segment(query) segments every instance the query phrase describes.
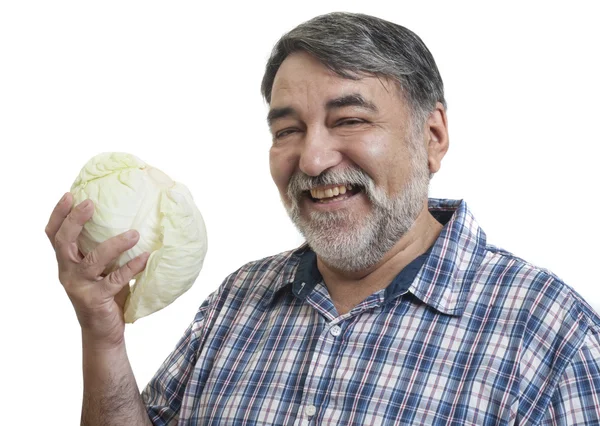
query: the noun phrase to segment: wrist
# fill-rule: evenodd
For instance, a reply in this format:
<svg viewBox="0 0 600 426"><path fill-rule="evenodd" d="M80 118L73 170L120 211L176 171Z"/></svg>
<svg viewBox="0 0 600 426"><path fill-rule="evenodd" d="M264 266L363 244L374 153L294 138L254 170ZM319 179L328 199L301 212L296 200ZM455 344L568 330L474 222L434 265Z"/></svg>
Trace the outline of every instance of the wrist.
<svg viewBox="0 0 600 426"><path fill-rule="evenodd" d="M94 333L82 329L82 347L84 351L105 352L117 352L125 349L125 342L124 335L109 337L99 337Z"/></svg>

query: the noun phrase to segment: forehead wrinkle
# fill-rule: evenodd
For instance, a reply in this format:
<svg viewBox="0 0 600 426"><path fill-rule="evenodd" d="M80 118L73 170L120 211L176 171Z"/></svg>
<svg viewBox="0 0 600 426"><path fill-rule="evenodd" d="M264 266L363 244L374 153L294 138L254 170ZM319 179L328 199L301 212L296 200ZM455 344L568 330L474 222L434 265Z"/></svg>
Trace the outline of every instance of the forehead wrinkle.
<svg viewBox="0 0 600 426"><path fill-rule="evenodd" d="M270 125L276 118L283 117L300 118L301 115L307 118L316 110L329 111L346 107L356 107L377 113L381 111L370 98L374 95L373 90L378 91L372 83L375 82L381 92L389 96L394 93L390 90L394 85L390 79L380 75L367 75L362 78L354 79L345 78L328 69L324 70L320 69L314 70L304 64L295 64L296 57L290 57L289 70L283 66L276 77L272 99L278 107L273 109L287 109L285 114L271 114L272 120L268 120ZM291 75L287 73L291 70Z"/></svg>
<svg viewBox="0 0 600 426"><path fill-rule="evenodd" d="M286 79L281 80L279 76L277 76L273 86L271 102L270 103L270 108L267 115L267 122L270 127L277 121L285 118L298 116L298 111L285 99L289 96L284 96L285 101L280 103L275 100L277 92L286 94L293 91L294 85ZM278 103L282 106L272 106Z"/></svg>
<svg viewBox="0 0 600 426"><path fill-rule="evenodd" d="M314 109L311 103L311 98L313 103L319 98L315 94L320 94L319 84L306 78L303 78L296 81L283 80L278 88L273 90L273 93L279 92L279 96L272 96L277 99L274 103L282 105L280 106L271 108L267 116L267 120L270 125L279 119L290 117L291 118L300 119L305 116L309 116Z"/></svg>

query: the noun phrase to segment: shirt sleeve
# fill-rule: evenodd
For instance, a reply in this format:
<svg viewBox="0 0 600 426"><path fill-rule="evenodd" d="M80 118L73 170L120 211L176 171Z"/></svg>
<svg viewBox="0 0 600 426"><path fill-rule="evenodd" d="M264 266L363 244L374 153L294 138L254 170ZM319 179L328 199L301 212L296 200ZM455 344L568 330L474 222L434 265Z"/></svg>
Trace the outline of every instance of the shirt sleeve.
<svg viewBox="0 0 600 426"><path fill-rule="evenodd" d="M555 425L600 425L600 343L597 330L591 329L587 334L583 344L576 353L566 368L557 386L541 424L546 426Z"/></svg>
<svg viewBox="0 0 600 426"><path fill-rule="evenodd" d="M141 396L153 425L157 426L176 425L178 421L185 390L195 366L197 358L197 352L203 333L206 311L209 305L209 298L202 304L193 321L188 327L173 351L167 358L142 392Z"/></svg>

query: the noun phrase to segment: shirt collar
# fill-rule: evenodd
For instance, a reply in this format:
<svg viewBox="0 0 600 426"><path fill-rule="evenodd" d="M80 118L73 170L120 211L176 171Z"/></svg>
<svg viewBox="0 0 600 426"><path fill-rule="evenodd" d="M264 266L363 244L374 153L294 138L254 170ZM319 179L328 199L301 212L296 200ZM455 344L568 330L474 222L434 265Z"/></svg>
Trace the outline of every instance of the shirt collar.
<svg viewBox="0 0 600 426"><path fill-rule="evenodd" d="M485 255L486 237L484 231L480 228L464 200L429 199L428 207L431 214L445 226L432 247L430 255L413 282L409 291L422 301L430 306L443 313L460 316L464 311L471 286L479 267Z"/></svg>
<svg viewBox="0 0 600 426"><path fill-rule="evenodd" d="M485 232L480 228L463 200L431 199L428 203L429 211L444 227L433 246L425 253L415 259L400 272L385 290L385 301L390 300L408 291L425 303L442 313L453 315L461 315L464 311L472 280L483 258L486 241ZM270 296L266 298L265 303L270 303L275 293L291 284L293 294L303 300L323 278L317 268L315 253L305 243L290 253L289 263L281 279L276 282Z"/></svg>
<svg viewBox="0 0 600 426"><path fill-rule="evenodd" d="M301 254L297 270L293 281L291 282L293 295L303 300L314 288L318 283L322 281L322 276L317 266L317 258L315 253L308 246ZM410 263L399 273L385 290L384 300L388 301L408 291L413 281L430 254L431 250L419 256Z"/></svg>

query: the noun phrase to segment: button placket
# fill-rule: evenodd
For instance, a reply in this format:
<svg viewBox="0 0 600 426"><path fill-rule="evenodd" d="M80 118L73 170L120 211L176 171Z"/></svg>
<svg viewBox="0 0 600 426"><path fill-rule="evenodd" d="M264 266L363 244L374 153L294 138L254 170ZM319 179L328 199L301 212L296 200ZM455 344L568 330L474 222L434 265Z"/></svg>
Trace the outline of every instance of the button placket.
<svg viewBox="0 0 600 426"><path fill-rule="evenodd" d="M300 424L307 424L312 423L318 410L315 404L315 393L324 388L328 387L328 380L323 377L331 377L331 363L335 361L336 353L334 349L339 343L336 339L330 337L329 335L338 336L342 333L342 328L336 323L340 320L336 318L329 323L325 322L317 343L311 357L311 361L304 385L304 393L305 397L301 404L299 413L301 416Z"/></svg>

